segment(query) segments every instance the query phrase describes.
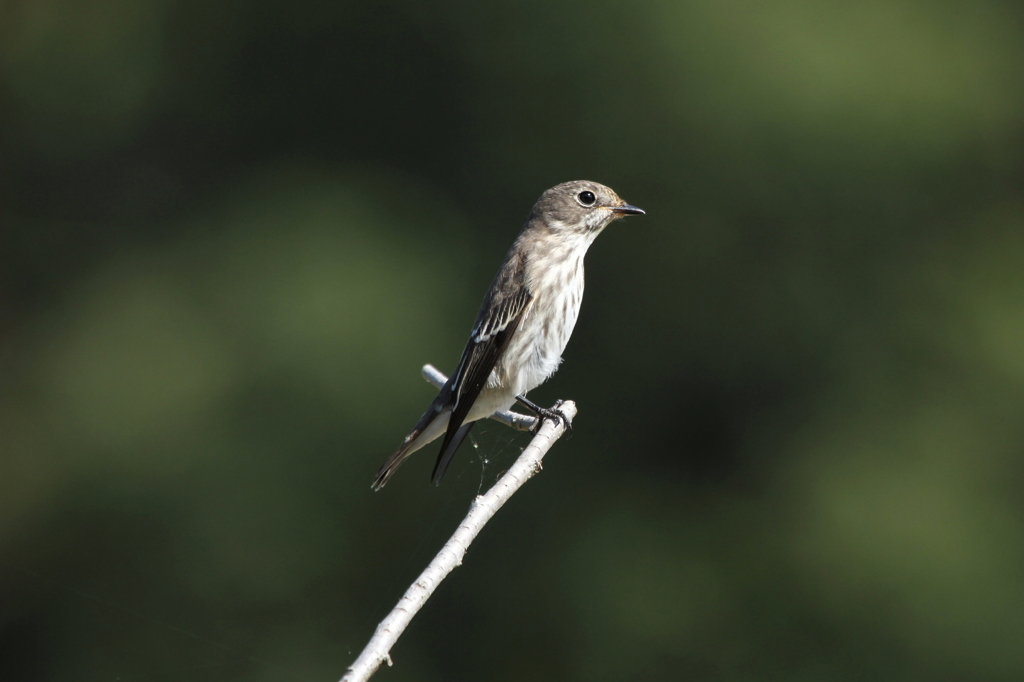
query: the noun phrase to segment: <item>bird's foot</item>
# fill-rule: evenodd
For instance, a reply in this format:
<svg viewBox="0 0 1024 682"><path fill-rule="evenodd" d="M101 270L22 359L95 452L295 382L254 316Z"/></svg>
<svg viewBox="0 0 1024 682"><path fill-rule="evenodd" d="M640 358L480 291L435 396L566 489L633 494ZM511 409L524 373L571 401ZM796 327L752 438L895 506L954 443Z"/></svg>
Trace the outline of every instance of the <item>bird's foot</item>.
<svg viewBox="0 0 1024 682"><path fill-rule="evenodd" d="M536 424L532 430L533 433L537 433L541 427L545 419L551 420L555 423L561 422L564 425L567 437L571 438L573 431L571 422L568 418L559 408L563 403L563 400L558 400L552 408L543 408L530 401L523 396L517 396L517 401L536 415L538 419Z"/></svg>
<svg viewBox="0 0 1024 682"><path fill-rule="evenodd" d="M560 421L564 426L567 438L571 438L573 434L573 429L570 419L558 408L563 404L564 400L558 400L551 409L541 408L538 414L539 420L536 429L538 431L544 419L549 419L557 424Z"/></svg>

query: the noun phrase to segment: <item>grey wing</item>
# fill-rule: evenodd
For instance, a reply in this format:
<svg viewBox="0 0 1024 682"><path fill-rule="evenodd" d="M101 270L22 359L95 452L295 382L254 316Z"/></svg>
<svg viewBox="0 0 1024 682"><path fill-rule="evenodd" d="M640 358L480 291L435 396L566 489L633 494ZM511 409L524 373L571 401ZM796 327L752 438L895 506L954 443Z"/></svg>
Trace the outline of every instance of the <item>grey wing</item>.
<svg viewBox="0 0 1024 682"><path fill-rule="evenodd" d="M439 484L453 456L469 429L463 429L463 423L520 323L524 312L533 297L524 287L514 294L499 301L488 301L492 304L483 308L458 365L452 376L451 385L454 403L445 436L432 476L433 483Z"/></svg>

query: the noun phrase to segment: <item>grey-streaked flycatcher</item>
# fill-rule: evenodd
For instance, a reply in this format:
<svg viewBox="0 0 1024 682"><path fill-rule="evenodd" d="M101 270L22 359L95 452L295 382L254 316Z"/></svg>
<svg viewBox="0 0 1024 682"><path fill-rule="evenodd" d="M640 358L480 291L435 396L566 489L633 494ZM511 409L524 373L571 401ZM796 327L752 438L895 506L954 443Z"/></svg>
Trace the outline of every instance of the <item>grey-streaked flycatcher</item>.
<svg viewBox="0 0 1024 682"><path fill-rule="evenodd" d="M567 420L559 411L540 408L525 398L527 392L544 382L556 371L577 319L584 288L583 258L597 235L615 219L645 212L621 200L612 189L595 182L577 181L557 185L542 194L504 260L481 305L469 338L457 367L409 435L378 471L372 487L379 491L410 454L445 434L431 478L438 485L456 451L476 421L520 403L543 418Z"/></svg>

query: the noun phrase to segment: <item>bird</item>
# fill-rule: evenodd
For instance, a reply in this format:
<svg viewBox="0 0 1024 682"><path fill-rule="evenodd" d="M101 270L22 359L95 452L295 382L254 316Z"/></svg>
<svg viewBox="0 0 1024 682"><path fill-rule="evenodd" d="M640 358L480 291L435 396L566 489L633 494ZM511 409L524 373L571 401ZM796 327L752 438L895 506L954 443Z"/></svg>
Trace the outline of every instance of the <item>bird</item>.
<svg viewBox="0 0 1024 682"><path fill-rule="evenodd" d="M519 403L538 416L537 427L544 419L561 420L570 429L569 421L559 410L539 407L525 395L548 379L557 369L578 317L584 288L584 255L597 236L612 222L625 216L645 214L643 210L624 201L611 188L592 181L571 181L549 188L540 196L501 265L481 305L459 363L419 421L377 472L371 488L379 491L410 455L443 435L443 440L430 480L438 486L453 457L475 422Z"/></svg>

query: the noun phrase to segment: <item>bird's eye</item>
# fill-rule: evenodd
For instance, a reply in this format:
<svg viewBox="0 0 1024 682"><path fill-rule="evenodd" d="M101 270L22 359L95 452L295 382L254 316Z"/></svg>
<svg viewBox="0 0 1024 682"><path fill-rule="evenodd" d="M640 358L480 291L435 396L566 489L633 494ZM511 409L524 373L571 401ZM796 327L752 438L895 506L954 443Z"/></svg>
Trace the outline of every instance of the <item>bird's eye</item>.
<svg viewBox="0 0 1024 682"><path fill-rule="evenodd" d="M590 191L586 190L579 193L577 197L580 203L586 206L592 206L596 201L596 197L594 193Z"/></svg>

